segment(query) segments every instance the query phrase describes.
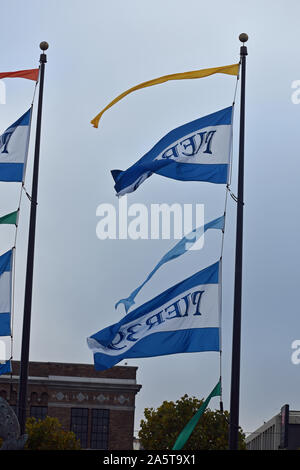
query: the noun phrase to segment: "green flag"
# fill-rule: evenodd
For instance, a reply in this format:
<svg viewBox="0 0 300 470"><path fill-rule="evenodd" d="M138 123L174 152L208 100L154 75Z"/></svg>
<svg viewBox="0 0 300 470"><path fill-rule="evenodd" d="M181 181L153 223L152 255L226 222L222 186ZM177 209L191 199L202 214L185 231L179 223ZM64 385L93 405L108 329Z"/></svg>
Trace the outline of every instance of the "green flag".
<svg viewBox="0 0 300 470"><path fill-rule="evenodd" d="M14 212L10 213L2 217L0 217L0 224L12 224L16 225L17 221L18 210Z"/></svg>
<svg viewBox="0 0 300 470"><path fill-rule="evenodd" d="M189 438L200 418L203 414L208 405L211 398L215 396L221 396L221 381L219 381L213 390L207 398L202 404L196 413L187 424L178 437L172 449L173 450L180 450L185 444Z"/></svg>

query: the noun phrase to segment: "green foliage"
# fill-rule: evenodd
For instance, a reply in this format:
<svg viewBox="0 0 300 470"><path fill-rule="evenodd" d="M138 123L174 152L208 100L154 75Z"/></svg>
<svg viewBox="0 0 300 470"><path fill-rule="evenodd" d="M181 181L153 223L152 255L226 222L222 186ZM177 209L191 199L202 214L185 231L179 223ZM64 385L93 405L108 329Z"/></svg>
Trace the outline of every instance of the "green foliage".
<svg viewBox="0 0 300 470"><path fill-rule="evenodd" d="M181 399L174 402L164 401L161 406L156 409L150 408L145 408L144 413L145 419L141 420L139 435L142 446L147 450L171 450L178 436L188 422L197 411L203 402L194 397L189 397L185 394ZM199 420L189 439L182 450L223 450L228 449L229 415L228 411L212 411L208 408ZM239 435L239 449L245 449L245 436L240 430Z"/></svg>
<svg viewBox="0 0 300 470"><path fill-rule="evenodd" d="M61 424L57 418L47 416L44 420L37 420L32 417L28 418L26 422L26 432L28 435L28 439L25 446L25 449L32 450L80 450L80 443L73 432L68 432L63 430Z"/></svg>

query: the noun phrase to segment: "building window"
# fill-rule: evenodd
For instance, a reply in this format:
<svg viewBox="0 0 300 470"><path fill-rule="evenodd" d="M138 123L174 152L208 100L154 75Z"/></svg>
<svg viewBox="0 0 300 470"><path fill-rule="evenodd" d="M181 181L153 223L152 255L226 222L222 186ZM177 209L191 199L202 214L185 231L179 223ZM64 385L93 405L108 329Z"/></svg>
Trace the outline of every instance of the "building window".
<svg viewBox="0 0 300 470"><path fill-rule="evenodd" d="M30 400L32 404L37 403L38 399L38 394L36 392L32 392L30 398Z"/></svg>
<svg viewBox="0 0 300 470"><path fill-rule="evenodd" d="M41 403L45 405L49 404L48 403L48 393L44 392L41 395Z"/></svg>
<svg viewBox="0 0 300 470"><path fill-rule="evenodd" d="M72 408L71 411L71 431L73 431L78 439L80 439L80 443L82 448L87 448L88 428L88 411L90 411L86 408Z"/></svg>
<svg viewBox="0 0 300 470"><path fill-rule="evenodd" d="M92 409L91 438L91 448L94 449L104 449L102 450L108 449L108 440L109 418L109 410L105 409Z"/></svg>
<svg viewBox="0 0 300 470"><path fill-rule="evenodd" d="M46 418L48 411L48 407L46 406L31 406L30 409L30 416L36 418L38 421L38 419L42 420Z"/></svg>

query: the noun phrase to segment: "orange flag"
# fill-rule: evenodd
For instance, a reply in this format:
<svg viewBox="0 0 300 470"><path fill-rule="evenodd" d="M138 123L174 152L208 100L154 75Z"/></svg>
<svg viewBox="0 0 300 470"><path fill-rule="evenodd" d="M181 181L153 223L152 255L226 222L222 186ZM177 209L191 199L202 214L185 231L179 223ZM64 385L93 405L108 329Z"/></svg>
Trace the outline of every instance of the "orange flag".
<svg viewBox="0 0 300 470"><path fill-rule="evenodd" d="M23 70L11 72L6 72L0 73L0 79L5 78L15 78L15 77L19 78L23 78L35 81L39 80L38 79L39 71L38 67L37 69L33 69Z"/></svg>

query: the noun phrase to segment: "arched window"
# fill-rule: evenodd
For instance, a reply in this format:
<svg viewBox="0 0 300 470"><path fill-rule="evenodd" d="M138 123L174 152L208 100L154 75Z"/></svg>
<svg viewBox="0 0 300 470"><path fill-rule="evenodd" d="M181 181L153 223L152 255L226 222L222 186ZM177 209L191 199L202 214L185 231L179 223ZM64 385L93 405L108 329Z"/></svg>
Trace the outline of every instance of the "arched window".
<svg viewBox="0 0 300 470"><path fill-rule="evenodd" d="M44 392L41 395L41 402L43 405L48 404L48 393Z"/></svg>
<svg viewBox="0 0 300 470"><path fill-rule="evenodd" d="M30 397L30 401L32 404L37 403L38 399L38 394L36 392L32 392Z"/></svg>

